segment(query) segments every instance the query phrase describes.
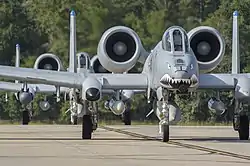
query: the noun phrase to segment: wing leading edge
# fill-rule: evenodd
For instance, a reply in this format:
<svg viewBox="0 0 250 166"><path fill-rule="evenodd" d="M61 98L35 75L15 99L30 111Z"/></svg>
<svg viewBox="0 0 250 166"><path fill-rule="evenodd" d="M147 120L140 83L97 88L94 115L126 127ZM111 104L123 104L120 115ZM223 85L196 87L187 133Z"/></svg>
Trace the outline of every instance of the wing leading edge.
<svg viewBox="0 0 250 166"><path fill-rule="evenodd" d="M28 84L28 88L30 88L34 89L36 93L52 93L52 94L56 93L56 87L52 85L40 84ZM23 86L23 84L21 83L4 82L3 82L0 82L0 90L3 91L17 92L20 91ZM60 87L60 92L67 92L68 90L68 88L62 87Z"/></svg>
<svg viewBox="0 0 250 166"><path fill-rule="evenodd" d="M250 74L246 73L238 74L221 74L217 73L219 74L201 74L199 77L199 85L198 89L216 89L227 90L231 90L235 88L235 83L234 79L238 79L241 77L245 77L250 78Z"/></svg>
<svg viewBox="0 0 250 166"><path fill-rule="evenodd" d="M148 85L147 75L145 74L107 74L83 73L75 73L60 71L43 70L39 69L26 68L6 66L0 66L0 77L12 80L28 81L35 82L41 84L54 85L62 87L74 88L81 89L83 81L89 76L93 76L100 81L102 85L102 89L106 90L110 89L114 90L116 89L139 90L146 90Z"/></svg>
<svg viewBox="0 0 250 166"><path fill-rule="evenodd" d="M64 87L75 88L81 88L81 85L85 77L84 74L77 73L73 73L61 71L41 70L42 69L23 68L19 67L19 68L8 66L0 66L0 76L4 78L14 80L27 81L36 82L42 84L55 85Z"/></svg>

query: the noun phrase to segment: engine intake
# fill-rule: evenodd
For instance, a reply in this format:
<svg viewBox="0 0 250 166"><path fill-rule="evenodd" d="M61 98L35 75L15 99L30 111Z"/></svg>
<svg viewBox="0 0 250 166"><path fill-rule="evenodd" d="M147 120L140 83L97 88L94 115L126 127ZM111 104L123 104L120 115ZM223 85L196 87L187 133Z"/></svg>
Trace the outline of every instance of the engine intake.
<svg viewBox="0 0 250 166"><path fill-rule="evenodd" d="M117 73L121 73L126 72L133 68L136 63L143 52L145 51L141 43L139 36L131 29L127 27L121 26L116 26L111 28L104 32L102 36L98 45L97 55L101 65L106 69L111 72Z"/></svg>
<svg viewBox="0 0 250 166"><path fill-rule="evenodd" d="M35 69L37 69L52 70L59 71L63 70L63 67L61 61L58 56L55 55L50 53L44 53L46 54L41 54L36 60L34 66Z"/></svg>
<svg viewBox="0 0 250 166"><path fill-rule="evenodd" d="M189 39L190 41L190 45L197 59L199 66L200 70L204 72L209 72L216 68L218 64L222 61L225 51L225 44L224 40L216 29L213 28L208 26L200 26L191 30L188 34Z"/></svg>

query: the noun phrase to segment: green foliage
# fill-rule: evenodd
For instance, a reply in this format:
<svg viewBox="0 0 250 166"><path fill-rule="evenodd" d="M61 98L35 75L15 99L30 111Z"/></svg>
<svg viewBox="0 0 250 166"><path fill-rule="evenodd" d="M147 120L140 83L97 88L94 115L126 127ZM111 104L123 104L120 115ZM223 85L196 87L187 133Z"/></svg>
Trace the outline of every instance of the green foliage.
<svg viewBox="0 0 250 166"><path fill-rule="evenodd" d="M96 54L97 45L102 34L107 28L117 25L124 25L130 27L136 31L140 37L144 47L148 50L152 49L162 37L162 35L169 26L176 25L182 26L188 31L197 26L202 25L206 25L214 27L223 35L226 43L226 53L223 61L214 72L230 72L231 68L231 52L232 14L235 9L239 10L240 14L240 34L241 70L244 72L250 72L250 58L249 54L250 47L249 24L250 20L249 16L250 0L235 0L231 1L223 0L205 0L201 1L197 0L138 0L136 1L128 0L48 0L6 0L1 2L0 9L0 64L13 65L15 57L15 46L18 42L21 46L21 66L29 67L33 67L35 60L39 54L47 52L52 52L61 58L65 69L68 65L69 40L69 13L72 8L76 11L77 19L77 51L85 51L92 55ZM207 105L208 96L216 95L213 92L207 91L201 92L192 98L186 99L177 98L177 101L183 111L183 118L182 122L193 121L209 121L215 118L215 115L208 110ZM68 108L69 103L63 101L56 103L54 97L48 97L52 106L50 110L46 112L41 111L39 107L39 101L43 100L44 95L38 95L33 103L34 113L33 120L62 122L69 121L69 114L65 113ZM10 119L14 121L20 120L20 106L15 99L14 95L10 95L7 103L4 101L5 93L1 93L0 110L1 119ZM132 108L134 111L134 118L140 120L144 120L147 113L151 109L142 95L138 95L133 100ZM130 72L141 71L142 65L137 65ZM223 101L228 101L230 94L226 93L222 95ZM103 108L103 100L98 104Z"/></svg>

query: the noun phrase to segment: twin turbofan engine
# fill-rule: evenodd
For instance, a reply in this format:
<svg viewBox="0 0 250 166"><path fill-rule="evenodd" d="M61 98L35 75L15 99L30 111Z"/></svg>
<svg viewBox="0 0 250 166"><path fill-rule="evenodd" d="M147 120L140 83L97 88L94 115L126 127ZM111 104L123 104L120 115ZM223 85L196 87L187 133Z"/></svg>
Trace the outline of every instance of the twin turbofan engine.
<svg viewBox="0 0 250 166"><path fill-rule="evenodd" d="M62 62L61 61L58 56L55 55L50 53L43 53L45 54L41 54L36 60L34 66L35 69L41 69L50 70L59 71L63 70Z"/></svg>
<svg viewBox="0 0 250 166"><path fill-rule="evenodd" d="M116 26L111 28L104 32L98 45L97 53L98 57L93 64L93 68L99 73L106 73L108 72L121 73L129 71L136 63L141 55L144 56L143 54L146 52L141 43L139 36L131 29L127 27L121 26ZM187 34L190 42L190 45L197 59L199 65L199 69L203 72L208 72L213 70L221 61L223 57L225 50L225 44L223 39L217 30L211 27L205 26L200 26L193 29Z"/></svg>
<svg viewBox="0 0 250 166"><path fill-rule="evenodd" d="M105 31L100 40L97 51L98 59L100 63L103 67L104 68L110 72L119 73L127 72L128 71L133 68L136 63L141 55L145 51L141 43L139 36L131 29L127 27L121 26L115 26Z"/></svg>
<svg viewBox="0 0 250 166"><path fill-rule="evenodd" d="M209 72L216 68L218 64L222 61L224 55L225 49L225 43L222 37L217 30L211 27L205 26L200 26L195 28L188 32L188 37L190 42L190 46L192 49L197 59L199 65L199 69L203 72Z"/></svg>

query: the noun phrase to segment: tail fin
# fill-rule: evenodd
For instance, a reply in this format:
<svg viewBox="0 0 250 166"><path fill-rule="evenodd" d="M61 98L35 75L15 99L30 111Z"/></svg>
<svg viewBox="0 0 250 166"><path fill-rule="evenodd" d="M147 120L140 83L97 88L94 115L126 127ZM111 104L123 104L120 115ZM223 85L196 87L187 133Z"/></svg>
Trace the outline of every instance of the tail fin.
<svg viewBox="0 0 250 166"><path fill-rule="evenodd" d="M16 44L16 56L15 67L20 67L20 45L18 44ZM15 83L19 83L19 81L17 80L15 80Z"/></svg>
<svg viewBox="0 0 250 166"><path fill-rule="evenodd" d="M74 10L73 9L70 13L70 38L69 59L69 67L68 71L71 72L76 73L76 15Z"/></svg>
<svg viewBox="0 0 250 166"><path fill-rule="evenodd" d="M238 11L234 11L233 14L233 25L232 42L232 74L235 74L240 73L240 60L239 43L239 35L238 18Z"/></svg>

